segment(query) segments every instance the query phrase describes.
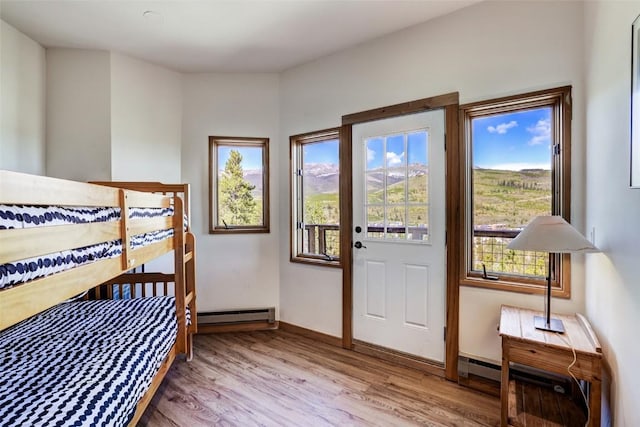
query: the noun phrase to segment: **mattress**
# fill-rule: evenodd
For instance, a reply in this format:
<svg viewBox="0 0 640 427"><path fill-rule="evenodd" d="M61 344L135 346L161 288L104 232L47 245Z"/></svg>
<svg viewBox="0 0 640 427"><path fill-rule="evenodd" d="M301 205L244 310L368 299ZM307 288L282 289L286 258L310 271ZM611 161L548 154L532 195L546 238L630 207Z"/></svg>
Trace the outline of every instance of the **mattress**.
<svg viewBox="0 0 640 427"><path fill-rule="evenodd" d="M125 426L132 420L138 401L146 391L176 339L177 327L174 298L165 296L114 301L88 301L63 303L0 332L0 426Z"/></svg>
<svg viewBox="0 0 640 427"><path fill-rule="evenodd" d="M113 258L122 255L122 243L120 239L94 245L63 251L11 262L0 266L0 289L12 286L52 274L60 272L98 260ZM114 221L120 219L120 208L108 207L76 207L44 206L0 205L0 229L10 229ZM173 229L168 229L132 236L130 242L132 250L169 238L173 236ZM129 218L145 218L173 216L173 208L129 208ZM185 224L189 221L185 217Z"/></svg>

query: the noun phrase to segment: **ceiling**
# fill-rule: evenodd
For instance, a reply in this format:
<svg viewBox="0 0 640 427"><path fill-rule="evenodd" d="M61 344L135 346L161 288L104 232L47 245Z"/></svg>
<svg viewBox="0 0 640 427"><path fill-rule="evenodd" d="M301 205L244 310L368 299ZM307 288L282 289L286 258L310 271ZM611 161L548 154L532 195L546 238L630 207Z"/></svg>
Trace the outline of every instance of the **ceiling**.
<svg viewBox="0 0 640 427"><path fill-rule="evenodd" d="M119 52L182 72L277 72L463 8L481 0L203 0L146 1L142 0L50 0L40 1L18 0L0 0L0 18L46 47L100 49Z"/></svg>

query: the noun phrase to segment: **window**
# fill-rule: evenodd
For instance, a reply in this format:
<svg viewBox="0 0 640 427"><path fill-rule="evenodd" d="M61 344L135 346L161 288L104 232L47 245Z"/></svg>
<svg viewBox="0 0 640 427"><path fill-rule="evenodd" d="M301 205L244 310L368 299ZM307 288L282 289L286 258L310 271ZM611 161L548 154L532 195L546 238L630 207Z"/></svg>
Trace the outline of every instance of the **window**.
<svg viewBox="0 0 640 427"><path fill-rule="evenodd" d="M470 104L461 106L464 152L467 159L465 167L461 169L465 190L463 206L465 215L464 232L465 240L461 256L463 268L461 284L530 293L544 292L549 257L547 253L507 250L506 246L537 215L560 215L568 219L570 214L570 152L571 96L570 86L554 89ZM557 296L570 297L570 268L568 255L554 255L551 264L553 293Z"/></svg>
<svg viewBox="0 0 640 427"><path fill-rule="evenodd" d="M269 233L269 203L268 138L247 138L210 136L209 141L209 154L210 188L209 196L210 208L210 233Z"/></svg>
<svg viewBox="0 0 640 427"><path fill-rule="evenodd" d="M366 194L365 207L367 219L367 235L368 239L389 240L406 240L414 242L429 242L429 203L428 178L429 174L428 157L429 147L428 143L429 135L425 128L408 132L367 138L364 142L367 155L365 167L365 188Z"/></svg>
<svg viewBox="0 0 640 427"><path fill-rule="evenodd" d="M340 266L340 256L339 164L339 128L325 130L290 137L291 149L292 217L291 224L291 261L334 266Z"/></svg>

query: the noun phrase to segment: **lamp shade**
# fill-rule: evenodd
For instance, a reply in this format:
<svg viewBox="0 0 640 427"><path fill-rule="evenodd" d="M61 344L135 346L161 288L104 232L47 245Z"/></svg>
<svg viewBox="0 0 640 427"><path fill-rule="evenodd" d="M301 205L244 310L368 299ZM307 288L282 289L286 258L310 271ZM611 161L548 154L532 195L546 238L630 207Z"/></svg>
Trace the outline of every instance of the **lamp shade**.
<svg viewBox="0 0 640 427"><path fill-rule="evenodd" d="M538 216L531 221L507 246L507 249L557 253L598 252L599 250L573 227L560 216Z"/></svg>

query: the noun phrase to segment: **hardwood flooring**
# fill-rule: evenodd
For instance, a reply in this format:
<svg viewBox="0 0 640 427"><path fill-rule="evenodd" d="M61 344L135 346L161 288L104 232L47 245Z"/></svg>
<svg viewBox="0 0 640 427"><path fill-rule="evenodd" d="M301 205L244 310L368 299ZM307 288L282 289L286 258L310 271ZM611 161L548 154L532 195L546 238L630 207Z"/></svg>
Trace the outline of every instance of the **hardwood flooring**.
<svg viewBox="0 0 640 427"><path fill-rule="evenodd" d="M444 379L326 344L288 332L278 330L195 336L194 357L191 362L176 360L143 416L140 425L147 426L412 426L499 426L500 407L498 398L461 387Z"/></svg>
<svg viewBox="0 0 640 427"><path fill-rule="evenodd" d="M528 383L511 380L510 385L510 393L509 416L510 424L516 426L573 427L585 426L587 419L585 411L582 407L583 401L574 399L569 396L552 391L549 387L543 387Z"/></svg>

